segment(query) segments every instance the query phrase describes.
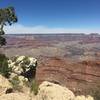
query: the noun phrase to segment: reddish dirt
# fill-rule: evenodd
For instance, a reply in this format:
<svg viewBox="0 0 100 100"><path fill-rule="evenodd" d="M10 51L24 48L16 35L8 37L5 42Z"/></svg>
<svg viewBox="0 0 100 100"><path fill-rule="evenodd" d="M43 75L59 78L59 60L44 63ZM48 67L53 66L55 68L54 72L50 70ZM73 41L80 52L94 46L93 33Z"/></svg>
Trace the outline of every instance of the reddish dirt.
<svg viewBox="0 0 100 100"><path fill-rule="evenodd" d="M35 48L43 46L50 46L49 40L47 43L46 41L46 43L40 40L39 41L35 40L28 39L22 38L15 37L17 38L13 37L14 38L10 37L8 38L7 39L7 43L6 48L12 48L10 47L14 48L13 47L21 48L26 47L30 47Z"/></svg>
<svg viewBox="0 0 100 100"><path fill-rule="evenodd" d="M36 80L40 83L45 80L46 80L59 84L69 87L70 89L76 92L78 91L82 92L85 91L93 86L97 86L100 85L100 61L86 61L76 62L72 62L68 60L61 59L54 57L50 58L46 58L44 62L40 63L37 69L36 76Z"/></svg>

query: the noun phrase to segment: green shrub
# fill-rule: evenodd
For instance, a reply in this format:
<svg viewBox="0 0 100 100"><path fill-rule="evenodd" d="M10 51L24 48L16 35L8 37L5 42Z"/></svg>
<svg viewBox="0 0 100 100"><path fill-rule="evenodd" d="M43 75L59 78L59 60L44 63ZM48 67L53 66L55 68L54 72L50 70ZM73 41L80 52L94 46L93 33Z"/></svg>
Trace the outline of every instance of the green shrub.
<svg viewBox="0 0 100 100"><path fill-rule="evenodd" d="M12 62L16 62L16 61L18 57L19 56L13 56L15 57L11 57Z"/></svg>
<svg viewBox="0 0 100 100"><path fill-rule="evenodd" d="M11 70L12 69L8 67L8 60L7 62L8 58L3 54L0 54L0 74L1 74L6 77L8 78L10 74Z"/></svg>
<svg viewBox="0 0 100 100"><path fill-rule="evenodd" d="M100 100L100 86L97 87L93 89L91 89L90 95L94 97L94 100Z"/></svg>
<svg viewBox="0 0 100 100"><path fill-rule="evenodd" d="M31 92L33 92L35 96L36 94L37 96L38 91L38 87L39 89L38 85L35 80L33 80L30 87Z"/></svg>
<svg viewBox="0 0 100 100"><path fill-rule="evenodd" d="M10 80L10 81L12 85L14 90L21 91L22 87L18 84L20 84L20 80L19 80L18 76L16 76L11 79L13 80Z"/></svg>
<svg viewBox="0 0 100 100"><path fill-rule="evenodd" d="M25 65L29 65L30 63L30 59L29 61L28 57L25 57L23 60L23 64Z"/></svg>

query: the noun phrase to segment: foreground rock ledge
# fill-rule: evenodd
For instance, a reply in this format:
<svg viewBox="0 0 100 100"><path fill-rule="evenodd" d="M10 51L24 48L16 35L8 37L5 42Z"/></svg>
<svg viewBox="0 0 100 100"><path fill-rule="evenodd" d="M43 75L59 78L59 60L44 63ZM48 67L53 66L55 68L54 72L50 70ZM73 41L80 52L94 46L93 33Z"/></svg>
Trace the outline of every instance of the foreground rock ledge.
<svg viewBox="0 0 100 100"><path fill-rule="evenodd" d="M23 93L11 93L9 94L5 94L1 96L0 95L0 100L30 100L30 97L27 95Z"/></svg>
<svg viewBox="0 0 100 100"><path fill-rule="evenodd" d="M12 88L12 86L10 82L4 77L1 75L0 76L0 95L5 94L7 90ZM1 100L1 99L0 98L0 100Z"/></svg>
<svg viewBox="0 0 100 100"><path fill-rule="evenodd" d="M93 97L89 96L82 96L84 95L80 96L75 96L73 92L68 89L68 88L60 86L60 85L45 81L45 82L42 83L39 87L38 94L36 96L32 95L34 96L30 96L30 94L27 94L23 92L22 94L22 92L10 93L6 94L6 93L1 95L0 98L0 100L94 100Z"/></svg>
<svg viewBox="0 0 100 100"><path fill-rule="evenodd" d="M77 96L75 97L74 93L67 88L65 87L63 87L57 84L54 84L46 81L42 83L39 87L39 92L37 96L37 99L35 100L94 100L93 97L89 96L85 97L86 96Z"/></svg>

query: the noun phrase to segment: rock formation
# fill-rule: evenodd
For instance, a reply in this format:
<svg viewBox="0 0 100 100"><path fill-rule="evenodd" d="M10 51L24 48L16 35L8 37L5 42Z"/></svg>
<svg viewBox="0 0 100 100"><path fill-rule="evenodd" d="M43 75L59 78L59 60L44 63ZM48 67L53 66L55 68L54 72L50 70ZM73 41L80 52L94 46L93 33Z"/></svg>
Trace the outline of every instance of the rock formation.
<svg viewBox="0 0 100 100"><path fill-rule="evenodd" d="M86 96L83 95L79 96L75 96L73 92L67 88L65 87L60 86L60 85L45 81L45 82L42 83L39 87L39 92L37 96L37 99L35 100L94 100L93 97L89 96L90 95Z"/></svg>
<svg viewBox="0 0 100 100"><path fill-rule="evenodd" d="M0 76L0 100L30 100L31 96L29 95L31 94L30 91L31 86L30 88L31 83L29 83L29 79L31 79L31 82L34 78L34 73L36 70L37 63L37 59L31 57L21 56L17 56L15 57L11 58L13 59L8 60L8 67L6 68L10 69L9 76L10 77L5 77L1 75ZM3 71L2 70L2 74L3 72L5 73L7 72Z"/></svg>
<svg viewBox="0 0 100 100"><path fill-rule="evenodd" d="M83 94L87 93L88 90L95 87L100 85L100 64L99 60L86 60L77 62L73 62L70 60L54 57L50 57L52 58L46 58L42 63L41 62L37 68L36 77L37 81L40 83L44 81L49 81L51 82L60 84L67 87L72 90L77 94Z"/></svg>
<svg viewBox="0 0 100 100"><path fill-rule="evenodd" d="M12 69L10 73L10 74L9 78L6 78L1 75L0 76L0 100L95 100L92 96L88 95L86 96L77 94L77 97L75 91L72 91L72 89L75 90L76 88L73 88L74 86L72 81L67 82L69 86L68 88L67 88L63 86L65 82L65 80L71 80L75 79L77 80L81 80L80 83L84 80L86 82L90 84L90 82L94 82L94 81L98 83L99 81L99 73L98 71L92 75L90 70L92 70L92 72L92 73L99 68L99 62L95 63L95 62L86 61L80 62L78 66L77 67L74 62L74 64L67 63L67 67L66 65L66 62L62 61L61 60L56 58L51 60L49 59L47 59L48 63L46 63L46 67L45 68L45 64L42 66L44 74L43 75L39 77L38 75L37 79L40 78L41 78L42 82L43 80L47 80L40 84L39 88L38 89L38 93L36 96L32 93L34 92L30 92L30 88L35 88L33 84L33 87L26 87L24 83L27 82L29 82L29 78L33 77L34 78L33 76L30 77L29 75L33 75L31 74L33 73L29 74L27 77L27 73L31 72L35 72L33 71L36 70L37 62L38 61L34 58L22 56L20 56L13 58L14 59L8 61L9 65L8 67ZM80 89L85 85L78 86L77 84L77 88L79 88ZM96 79L95 77L95 80L89 76L96 77L98 78ZM45 73L46 71L51 73L47 73L48 76L47 77ZM80 69L82 68L84 69L85 65L87 69L84 70ZM71 84L72 88L71 87L70 89L69 83ZM73 65L75 69L76 68L77 69L73 70ZM84 72L86 76L87 75L86 77L84 76ZM96 66L96 67L91 66L94 65ZM42 75L38 73L36 73L39 75ZM66 76L64 76L65 74L66 71ZM84 66L83 68L82 66L83 64ZM56 64L55 65L55 66L52 65ZM78 68L80 67L81 65L81 68ZM93 71L92 69L93 69L95 70ZM81 90L78 91L81 92ZM81 73L79 72L82 71ZM19 90L20 88L20 92Z"/></svg>
<svg viewBox="0 0 100 100"><path fill-rule="evenodd" d="M0 76L0 95L4 94L8 91L6 90L12 89L12 85L11 84L8 80L9 79L7 79L1 75Z"/></svg>
<svg viewBox="0 0 100 100"><path fill-rule="evenodd" d="M46 82L46 81L42 83L39 88L39 92L37 96L37 100L74 100L75 96L74 96L73 92L68 89L57 84L55 84L48 82Z"/></svg>
<svg viewBox="0 0 100 100"><path fill-rule="evenodd" d="M44 82L39 86L38 93L36 96L34 95L30 92L30 94L27 94L29 93L18 91L20 92L13 92L12 90L11 94L9 91L9 93L3 92L2 94L0 90L0 100L94 100L93 97L89 96L83 96L85 95L79 96L75 96L73 92L67 88L62 86L60 86L60 85L45 81L46 82ZM6 84L0 84L0 89L1 91L1 87L5 87L5 89L7 89L11 87L9 84L10 84L7 79L6 79L2 76L0 76L0 80L1 80L0 82L4 82L2 81L6 80L5 83ZM27 91L26 89L25 91Z"/></svg>
<svg viewBox="0 0 100 100"><path fill-rule="evenodd" d="M2 94L4 95L0 96L0 100L30 100L30 97L27 95L23 93L11 93L9 94Z"/></svg>

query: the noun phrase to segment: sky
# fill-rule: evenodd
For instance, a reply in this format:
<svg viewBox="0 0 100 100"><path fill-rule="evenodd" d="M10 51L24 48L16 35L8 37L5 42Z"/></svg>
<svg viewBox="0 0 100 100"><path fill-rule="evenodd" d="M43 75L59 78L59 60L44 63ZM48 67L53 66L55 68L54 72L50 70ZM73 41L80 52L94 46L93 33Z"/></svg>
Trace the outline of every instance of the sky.
<svg viewBox="0 0 100 100"><path fill-rule="evenodd" d="M95 33L100 33L100 0L0 0L0 8L9 7L7 6L12 6L14 7L18 18L18 22L15 24L11 26L7 26L5 27L5 31L8 33L92 33L97 32Z"/></svg>

